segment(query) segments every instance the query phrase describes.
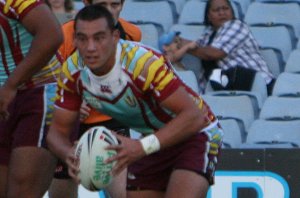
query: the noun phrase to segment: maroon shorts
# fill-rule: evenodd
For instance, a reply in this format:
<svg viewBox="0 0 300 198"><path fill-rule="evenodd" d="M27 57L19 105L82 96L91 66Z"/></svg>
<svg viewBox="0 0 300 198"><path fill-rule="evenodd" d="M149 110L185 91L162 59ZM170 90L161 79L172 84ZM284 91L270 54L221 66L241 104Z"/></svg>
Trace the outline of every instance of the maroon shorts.
<svg viewBox="0 0 300 198"><path fill-rule="evenodd" d="M190 138L186 141L180 144L147 156L136 162L128 167L127 190L152 190L165 191L167 187L170 176L173 170L180 169L189 170L197 173L205 177L211 186L214 182L214 174L216 165L222 142L223 131L217 126L213 132L216 133L220 133L221 140L217 143L218 147L211 148L209 143L212 136L206 132L198 133Z"/></svg>
<svg viewBox="0 0 300 198"><path fill-rule="evenodd" d="M17 147L32 146L37 147L41 147L45 146L45 141L46 133L48 130L50 122L52 117L53 107L56 91L56 84L50 84L44 87L40 87L26 90L22 90L18 91L16 97L13 101L9 106L8 110L10 114L8 121L0 121L0 164L7 165L9 161L11 150Z"/></svg>

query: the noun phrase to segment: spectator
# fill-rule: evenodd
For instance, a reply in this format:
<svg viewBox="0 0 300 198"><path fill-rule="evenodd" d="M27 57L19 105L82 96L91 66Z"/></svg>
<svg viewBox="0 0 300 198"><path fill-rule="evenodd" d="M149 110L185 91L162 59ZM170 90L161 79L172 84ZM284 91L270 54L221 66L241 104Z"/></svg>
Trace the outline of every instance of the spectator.
<svg viewBox="0 0 300 198"><path fill-rule="evenodd" d="M50 184L57 159L45 148L45 140L53 108L53 102L56 92L56 75L61 65L57 60L55 54L63 39L62 33L59 24L48 6L39 0L20 0L16 1L0 1L0 44L1 48L0 73L0 198L38 197L42 197L48 188ZM50 66L44 66L52 59Z"/></svg>
<svg viewBox="0 0 300 198"><path fill-rule="evenodd" d="M229 0L208 0L205 11L205 25L208 27L199 40L196 41L197 45L195 49L188 51L192 54L201 58L202 60L202 65L205 70L205 76L208 80L210 76L218 83L214 83L216 89L229 89L250 90L256 72L260 72L264 78L268 89L268 93L270 94L275 80L266 63L259 51L259 47L248 26L243 22L235 18L232 6ZM220 69L211 72L218 67ZM211 76L212 73L215 74Z"/></svg>
<svg viewBox="0 0 300 198"><path fill-rule="evenodd" d="M51 9L61 24L62 24L73 19L76 12L74 9L74 5L73 0L45 0L45 1Z"/></svg>

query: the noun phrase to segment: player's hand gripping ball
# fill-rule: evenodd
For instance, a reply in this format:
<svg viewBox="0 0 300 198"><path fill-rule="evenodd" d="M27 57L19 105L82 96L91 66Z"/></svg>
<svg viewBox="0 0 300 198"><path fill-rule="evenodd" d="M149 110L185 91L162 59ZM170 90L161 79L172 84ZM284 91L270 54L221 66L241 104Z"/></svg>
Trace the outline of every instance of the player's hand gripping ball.
<svg viewBox="0 0 300 198"><path fill-rule="evenodd" d="M114 155L116 155L116 151L112 150L105 150L106 147L110 145L117 145L118 141L111 131L106 128L102 126L93 127L86 131L80 139L76 147L75 154L79 158L80 162L79 167L80 171L78 175L81 181L81 184L87 189L91 191L98 191L108 186L112 182L113 178L110 172L115 164L117 162L110 163L108 164L104 163L106 159Z"/></svg>

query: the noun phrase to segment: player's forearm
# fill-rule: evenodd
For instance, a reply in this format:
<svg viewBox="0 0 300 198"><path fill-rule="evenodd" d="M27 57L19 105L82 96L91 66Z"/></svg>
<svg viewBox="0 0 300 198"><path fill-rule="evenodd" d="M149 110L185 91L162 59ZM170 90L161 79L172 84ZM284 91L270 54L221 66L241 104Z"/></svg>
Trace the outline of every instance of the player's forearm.
<svg viewBox="0 0 300 198"><path fill-rule="evenodd" d="M60 133L53 127L51 127L48 133L47 138L47 144L50 151L56 156L63 161L66 161L67 156L71 149L72 149L72 145L73 146L68 137L66 137Z"/></svg>

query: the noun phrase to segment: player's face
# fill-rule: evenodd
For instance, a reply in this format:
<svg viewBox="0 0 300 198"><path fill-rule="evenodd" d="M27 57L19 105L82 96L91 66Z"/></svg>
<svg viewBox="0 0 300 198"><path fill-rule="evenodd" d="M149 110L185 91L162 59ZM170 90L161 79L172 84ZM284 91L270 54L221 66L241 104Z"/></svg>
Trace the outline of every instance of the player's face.
<svg viewBox="0 0 300 198"><path fill-rule="evenodd" d="M217 29L218 28L224 24L226 22L233 19L233 12L231 9L230 5L228 5L227 1L223 0L213 0L210 8L208 12L208 16L209 20L213 26L213 27Z"/></svg>
<svg viewBox="0 0 300 198"><path fill-rule="evenodd" d="M122 0L93 0L93 4L99 4L107 8L112 14L115 20L117 21L119 17L120 13L122 9L123 5L121 1Z"/></svg>
<svg viewBox="0 0 300 198"><path fill-rule="evenodd" d="M113 31L110 30L105 19L106 18L100 18L95 20L91 21L78 20L77 22L75 34L75 45L79 51L80 54L83 58L84 62L91 70L94 74L98 75L102 75L106 74L110 71L113 66L115 62L115 55L117 43L119 39L119 33L117 30Z"/></svg>

